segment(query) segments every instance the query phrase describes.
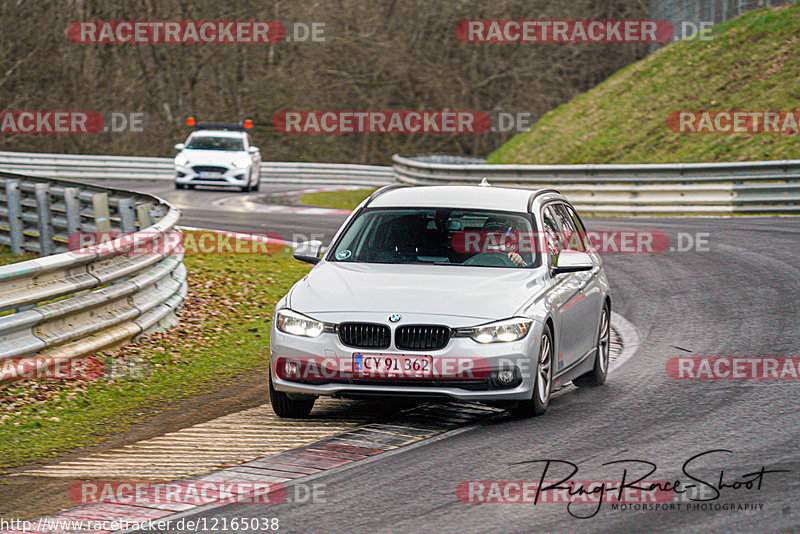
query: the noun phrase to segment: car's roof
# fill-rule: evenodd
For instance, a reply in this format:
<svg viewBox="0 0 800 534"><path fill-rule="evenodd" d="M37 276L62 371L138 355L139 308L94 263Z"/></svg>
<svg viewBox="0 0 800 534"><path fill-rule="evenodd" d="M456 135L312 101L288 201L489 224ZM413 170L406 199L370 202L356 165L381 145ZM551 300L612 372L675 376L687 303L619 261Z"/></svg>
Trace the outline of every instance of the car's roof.
<svg viewBox="0 0 800 534"><path fill-rule="evenodd" d="M462 186L448 185L441 186L401 187L385 191L380 194L369 203L369 207L433 207L471 209L489 209L516 212L527 212L530 199L536 190L500 187L486 187L467 185Z"/></svg>
<svg viewBox="0 0 800 534"><path fill-rule="evenodd" d="M226 137L239 138L243 137L245 132L240 131L222 130L215 130L211 129L209 130L196 130L190 134L192 137L197 136L203 136Z"/></svg>

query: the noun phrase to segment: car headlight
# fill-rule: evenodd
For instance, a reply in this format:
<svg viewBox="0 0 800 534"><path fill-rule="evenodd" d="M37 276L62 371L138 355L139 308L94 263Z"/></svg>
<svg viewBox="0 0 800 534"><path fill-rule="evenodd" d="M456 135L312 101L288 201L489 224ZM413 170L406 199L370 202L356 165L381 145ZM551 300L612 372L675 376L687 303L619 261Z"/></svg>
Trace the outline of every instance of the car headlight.
<svg viewBox="0 0 800 534"><path fill-rule="evenodd" d="M188 160L187 158L181 155L177 155L179 156L176 156L174 161L175 165L179 166L183 166L187 165L189 161Z"/></svg>
<svg viewBox="0 0 800 534"><path fill-rule="evenodd" d="M233 162L232 165L238 168L246 168L251 165L251 160L248 158L242 158L244 159L240 159Z"/></svg>
<svg viewBox="0 0 800 534"><path fill-rule="evenodd" d="M278 310L276 325L279 331L294 335L314 338L319 336L324 330L324 323L313 319L288 309Z"/></svg>
<svg viewBox="0 0 800 534"><path fill-rule="evenodd" d="M531 319L517 317L471 328L461 329L457 330L457 335L462 336L469 337L479 343L483 343L510 342L520 340L526 336L533 322Z"/></svg>

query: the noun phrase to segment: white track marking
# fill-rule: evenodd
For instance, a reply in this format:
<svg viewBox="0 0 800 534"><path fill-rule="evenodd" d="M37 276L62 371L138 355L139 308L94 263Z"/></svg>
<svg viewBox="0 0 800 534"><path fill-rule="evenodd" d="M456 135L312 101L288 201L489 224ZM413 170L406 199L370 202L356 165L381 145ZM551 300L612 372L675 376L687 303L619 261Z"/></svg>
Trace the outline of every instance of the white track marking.
<svg viewBox="0 0 800 534"><path fill-rule="evenodd" d="M612 312L611 323L612 328L616 331L619 337L619 341L622 346L621 353L611 363L609 367L609 373L620 367L624 363L635 354L639 347L639 338L635 328L632 324L619 314Z"/></svg>

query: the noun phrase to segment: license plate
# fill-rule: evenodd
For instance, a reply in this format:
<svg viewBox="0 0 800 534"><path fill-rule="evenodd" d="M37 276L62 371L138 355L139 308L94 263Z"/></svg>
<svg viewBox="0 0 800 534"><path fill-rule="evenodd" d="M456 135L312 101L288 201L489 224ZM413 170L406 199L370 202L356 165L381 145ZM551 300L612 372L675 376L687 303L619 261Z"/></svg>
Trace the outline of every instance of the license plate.
<svg viewBox="0 0 800 534"><path fill-rule="evenodd" d="M353 369L356 376L363 377L409 378L429 376L432 374L432 356L371 354L353 353Z"/></svg>
<svg viewBox="0 0 800 534"><path fill-rule="evenodd" d="M225 176L221 173L213 172L198 172L198 176L202 178L222 178Z"/></svg>

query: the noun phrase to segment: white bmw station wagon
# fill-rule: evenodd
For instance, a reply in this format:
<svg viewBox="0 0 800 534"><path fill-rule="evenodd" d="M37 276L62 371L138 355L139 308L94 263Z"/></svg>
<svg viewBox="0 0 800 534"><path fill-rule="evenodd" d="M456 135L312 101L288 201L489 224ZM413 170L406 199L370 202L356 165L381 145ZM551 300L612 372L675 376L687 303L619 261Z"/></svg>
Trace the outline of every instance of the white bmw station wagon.
<svg viewBox="0 0 800 534"><path fill-rule="evenodd" d="M537 191L485 186L436 186L414 187L394 185L377 190L349 216L325 251L319 241L303 243L295 251L296 258L316 265L278 302L272 323L269 386L272 409L281 417L307 417L320 394L343 398L382 397L483 401L504 407L518 417L544 414L554 387L571 381L580 388L603 384L608 373L611 305L608 283L599 255L591 248L581 219L566 198L551 188Z"/></svg>

